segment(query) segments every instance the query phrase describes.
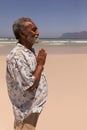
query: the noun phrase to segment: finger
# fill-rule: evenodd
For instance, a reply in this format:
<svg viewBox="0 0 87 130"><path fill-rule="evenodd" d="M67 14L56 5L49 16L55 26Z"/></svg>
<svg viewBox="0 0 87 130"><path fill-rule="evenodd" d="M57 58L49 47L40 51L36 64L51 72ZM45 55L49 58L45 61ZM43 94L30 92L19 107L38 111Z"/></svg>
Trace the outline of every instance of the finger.
<svg viewBox="0 0 87 130"><path fill-rule="evenodd" d="M41 52L40 50L38 54L42 54L43 55L47 53L43 50L41 50Z"/></svg>
<svg viewBox="0 0 87 130"><path fill-rule="evenodd" d="M39 52L43 52L41 53L45 52L45 49L42 48L42 50L41 48Z"/></svg>
<svg viewBox="0 0 87 130"><path fill-rule="evenodd" d="M45 52L40 52L39 51L38 56L46 56L48 54Z"/></svg>

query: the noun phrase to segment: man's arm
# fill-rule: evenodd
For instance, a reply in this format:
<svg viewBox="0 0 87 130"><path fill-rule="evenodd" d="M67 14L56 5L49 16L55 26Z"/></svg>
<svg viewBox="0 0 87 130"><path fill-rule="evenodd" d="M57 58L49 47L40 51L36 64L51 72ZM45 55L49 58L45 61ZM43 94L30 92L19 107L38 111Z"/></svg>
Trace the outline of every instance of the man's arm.
<svg viewBox="0 0 87 130"><path fill-rule="evenodd" d="M43 71L46 59L47 54L44 49L41 49L38 54L37 59L36 57L37 61L37 66L35 72L33 74L34 78L35 76L35 81L33 85L33 86L28 89L29 91L33 91L34 89L38 87L39 82L41 75L42 71Z"/></svg>

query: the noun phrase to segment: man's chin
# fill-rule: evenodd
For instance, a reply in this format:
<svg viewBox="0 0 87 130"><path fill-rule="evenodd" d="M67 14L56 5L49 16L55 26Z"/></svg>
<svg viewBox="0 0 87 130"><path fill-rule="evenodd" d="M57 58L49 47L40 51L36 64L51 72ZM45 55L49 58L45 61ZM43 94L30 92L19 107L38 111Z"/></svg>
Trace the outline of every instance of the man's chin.
<svg viewBox="0 0 87 130"><path fill-rule="evenodd" d="M35 38L34 44L38 44L40 40L39 39L38 37L36 40Z"/></svg>

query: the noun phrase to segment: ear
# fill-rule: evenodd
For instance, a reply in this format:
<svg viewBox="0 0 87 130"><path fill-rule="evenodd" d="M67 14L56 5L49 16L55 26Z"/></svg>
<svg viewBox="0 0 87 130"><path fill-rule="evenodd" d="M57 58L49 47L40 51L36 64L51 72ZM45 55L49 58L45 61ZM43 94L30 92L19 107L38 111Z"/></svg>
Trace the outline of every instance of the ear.
<svg viewBox="0 0 87 130"><path fill-rule="evenodd" d="M25 38L25 34L21 31L20 30L19 34L21 38Z"/></svg>

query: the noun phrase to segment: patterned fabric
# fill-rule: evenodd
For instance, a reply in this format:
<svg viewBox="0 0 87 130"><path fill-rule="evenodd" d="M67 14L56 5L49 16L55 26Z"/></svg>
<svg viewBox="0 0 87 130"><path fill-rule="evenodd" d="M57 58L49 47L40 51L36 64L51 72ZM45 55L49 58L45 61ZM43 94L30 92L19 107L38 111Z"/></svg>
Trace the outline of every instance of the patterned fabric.
<svg viewBox="0 0 87 130"><path fill-rule="evenodd" d="M15 120L14 125L14 130L35 130L39 116L39 113L31 113L26 119L25 118L23 122L16 122Z"/></svg>
<svg viewBox="0 0 87 130"><path fill-rule="evenodd" d="M33 75L33 73L35 70L37 65L36 58L33 52L25 47L19 43L18 43L14 49L8 54L7 59L7 68L6 77L8 92L9 97L12 103L14 113L15 117L15 121L16 120L20 122L21 122L32 113L40 113L43 107L43 105L46 101L47 97L47 83L44 72L42 72L38 87L32 91L30 92L28 89L34 84L35 78Z"/></svg>

